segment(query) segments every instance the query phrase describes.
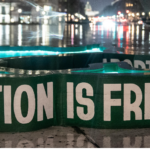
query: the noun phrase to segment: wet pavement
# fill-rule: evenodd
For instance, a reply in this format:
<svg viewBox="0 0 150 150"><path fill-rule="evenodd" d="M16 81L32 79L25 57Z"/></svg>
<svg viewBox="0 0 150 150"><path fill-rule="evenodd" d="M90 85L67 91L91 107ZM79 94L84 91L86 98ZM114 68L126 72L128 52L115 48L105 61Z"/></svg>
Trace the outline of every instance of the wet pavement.
<svg viewBox="0 0 150 150"><path fill-rule="evenodd" d="M49 128L31 132L21 133L0 133L0 147L5 148L25 148L23 147L30 148L93 148L95 147L83 134L78 132L72 127L49 127Z"/></svg>
<svg viewBox="0 0 150 150"><path fill-rule="evenodd" d="M108 129L100 129L72 127L61 127L55 126L57 127L49 127L49 128L31 132L17 133L0 133L0 147L3 148L150 148L150 129L114 129L116 130Z"/></svg>
<svg viewBox="0 0 150 150"><path fill-rule="evenodd" d="M104 46L111 50L115 47L125 48L124 49L124 53L129 54L150 54L150 27L146 27L143 25L139 25L131 24L127 26L111 24L109 25L98 25L90 24L86 25L74 24L62 24L60 23L56 25L4 25L0 25L0 45L23 46L29 46L42 45L58 47L63 47L78 46L99 43L103 46Z"/></svg>

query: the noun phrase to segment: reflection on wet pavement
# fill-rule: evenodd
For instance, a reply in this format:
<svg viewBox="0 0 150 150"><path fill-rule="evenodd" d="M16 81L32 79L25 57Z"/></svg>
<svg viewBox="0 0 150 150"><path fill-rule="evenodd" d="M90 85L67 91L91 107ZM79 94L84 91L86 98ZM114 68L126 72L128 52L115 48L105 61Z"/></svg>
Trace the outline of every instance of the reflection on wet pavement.
<svg viewBox="0 0 150 150"><path fill-rule="evenodd" d="M23 147L30 148L34 148L32 147L39 148L94 148L95 146L89 142L83 134L78 133L71 127L51 127L49 128L37 131L22 133L0 133L0 147L7 148L25 148Z"/></svg>
<svg viewBox="0 0 150 150"><path fill-rule="evenodd" d="M90 136L96 142L99 147L108 148L143 148L150 148L150 129L113 129L115 130L109 129L111 130L107 129L108 130L92 129L82 128L86 134Z"/></svg>
<svg viewBox="0 0 150 150"><path fill-rule="evenodd" d="M49 127L49 128L37 131L21 133L0 133L0 147L5 148L25 148L23 147L30 148L82 148L94 148L98 147L103 148L141 148L141 147L145 148L149 148L150 146L150 129L113 129L115 130L109 129L99 129L79 128L79 130L76 129L76 127Z"/></svg>
<svg viewBox="0 0 150 150"><path fill-rule="evenodd" d="M10 25L12 26L6 25L0 25L0 45L23 46L29 46L42 45L58 47L65 47L85 45L100 43L101 45L111 49L116 46L125 49L124 53L129 54L150 54L150 27L146 27L143 25L138 25L132 24L127 26L119 25L114 25L114 24L107 26L90 24L86 25L70 24L66 24L64 28L64 24L58 24L57 26L45 25Z"/></svg>

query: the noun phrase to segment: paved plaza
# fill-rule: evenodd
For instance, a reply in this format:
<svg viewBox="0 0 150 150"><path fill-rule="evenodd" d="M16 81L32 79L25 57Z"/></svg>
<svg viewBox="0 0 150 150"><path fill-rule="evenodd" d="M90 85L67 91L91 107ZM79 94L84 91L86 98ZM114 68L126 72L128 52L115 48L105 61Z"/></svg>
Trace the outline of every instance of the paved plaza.
<svg viewBox="0 0 150 150"><path fill-rule="evenodd" d="M116 130L108 129L94 129L74 127L61 127L55 126L57 127L49 127L49 128L31 132L15 133L0 133L0 147L3 148L142 148L150 148L150 129L114 129Z"/></svg>

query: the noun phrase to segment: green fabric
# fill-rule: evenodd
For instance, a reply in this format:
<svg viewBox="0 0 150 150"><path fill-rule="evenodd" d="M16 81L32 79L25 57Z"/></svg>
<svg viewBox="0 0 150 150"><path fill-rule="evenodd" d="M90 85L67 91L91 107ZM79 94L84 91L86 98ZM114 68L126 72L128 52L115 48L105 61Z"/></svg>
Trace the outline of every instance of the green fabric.
<svg viewBox="0 0 150 150"><path fill-rule="evenodd" d="M103 68L99 69L97 69L91 70L93 69L89 70L85 70L73 71L71 72L86 73L103 73L101 74L110 73L115 73L120 74L121 73L125 74L123 73L150 73L150 70L132 70L124 69L117 66L119 65L115 64L111 63L113 64L103 64Z"/></svg>

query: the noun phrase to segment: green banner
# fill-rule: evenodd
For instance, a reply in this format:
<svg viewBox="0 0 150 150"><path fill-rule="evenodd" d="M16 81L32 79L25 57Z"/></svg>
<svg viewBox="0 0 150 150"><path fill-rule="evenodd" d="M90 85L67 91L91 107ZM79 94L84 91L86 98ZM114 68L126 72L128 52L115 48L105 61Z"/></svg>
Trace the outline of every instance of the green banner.
<svg viewBox="0 0 150 150"><path fill-rule="evenodd" d="M8 132L12 131L17 132L37 130L51 126L74 126L94 128L107 129L132 128L144 128L149 127L150 123L150 70L132 70L131 67L143 69L150 69L150 57L145 55L129 55L121 54L99 53L90 53L86 54L72 54L72 55L28 57L8 59L9 58L1 60L0 65L7 68L0 68L0 109L1 113L0 118L0 132ZM109 64L105 64L98 68L92 63L113 62L119 62L122 61L127 62L132 67L126 66L128 68L122 68L121 66ZM21 70L13 69L8 69L11 68L17 68ZM25 74L23 69L26 69L26 76ZM80 69L72 69L74 68L82 68Z"/></svg>
<svg viewBox="0 0 150 150"><path fill-rule="evenodd" d="M127 73L122 70L121 74L112 71L109 75L109 66L104 66L104 69L107 69L107 73L93 72L84 72L79 69L72 70L62 71L51 71L51 73L46 74L46 70L40 76L28 71L29 76L19 75L6 75L0 78L0 128L0 132L8 132L12 131L17 132L37 130L51 126L74 126L105 129L134 128L150 127L150 75L149 71L137 72L135 74L131 73Z"/></svg>

